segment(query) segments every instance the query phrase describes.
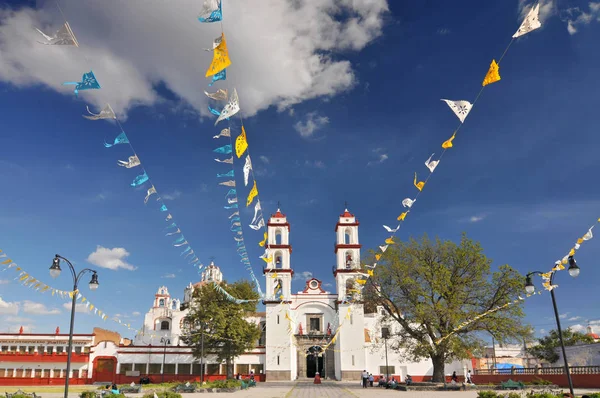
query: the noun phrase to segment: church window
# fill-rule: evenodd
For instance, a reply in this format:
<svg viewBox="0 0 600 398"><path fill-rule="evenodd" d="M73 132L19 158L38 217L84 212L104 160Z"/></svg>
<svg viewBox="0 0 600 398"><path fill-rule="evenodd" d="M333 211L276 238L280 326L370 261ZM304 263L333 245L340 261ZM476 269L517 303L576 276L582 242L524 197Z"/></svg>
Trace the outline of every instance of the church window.
<svg viewBox="0 0 600 398"><path fill-rule="evenodd" d="M275 233L275 244L277 245L281 245L282 243L282 233L281 229L277 229Z"/></svg>
<svg viewBox="0 0 600 398"><path fill-rule="evenodd" d="M382 337L382 338L386 339L390 337L390 331L388 327L382 327L381 331Z"/></svg>
<svg viewBox="0 0 600 398"><path fill-rule="evenodd" d="M277 316L277 324L281 323L280 322L280 319L278 314Z"/></svg>
<svg viewBox="0 0 600 398"><path fill-rule="evenodd" d="M163 307L165 305L165 301L164 299L160 299L159 302L159 306Z"/></svg>
<svg viewBox="0 0 600 398"><path fill-rule="evenodd" d="M281 268L283 267L282 262L282 253L281 251L277 251L274 256L275 258L275 264L276 268Z"/></svg>
<svg viewBox="0 0 600 398"><path fill-rule="evenodd" d="M353 264L353 257L351 252L350 251L346 252L345 261L346 270L347 269L351 269Z"/></svg>
<svg viewBox="0 0 600 398"><path fill-rule="evenodd" d="M309 315L308 318L309 333L314 332L321 332L322 330L322 315Z"/></svg>
<svg viewBox="0 0 600 398"><path fill-rule="evenodd" d="M261 334L259 338L257 346L262 347L264 347L266 344L266 321L265 323L264 321L259 323L259 327Z"/></svg>
<svg viewBox="0 0 600 398"><path fill-rule="evenodd" d="M383 375L390 375L390 376L395 374L395 366L379 366L379 373Z"/></svg>
<svg viewBox="0 0 600 398"><path fill-rule="evenodd" d="M350 314L350 320L349 318L350 321L351 326L353 323L353 314Z"/></svg>
<svg viewBox="0 0 600 398"><path fill-rule="evenodd" d="M280 365L280 357L278 354L277 359L277 365Z"/></svg>
<svg viewBox="0 0 600 398"><path fill-rule="evenodd" d="M168 330L170 329L170 325L169 321L165 321L167 320L163 321L162 321L160 325L160 330Z"/></svg>
<svg viewBox="0 0 600 398"><path fill-rule="evenodd" d="M172 309L175 309L173 310L177 309L177 305L176 301L173 301L172 304Z"/></svg>
<svg viewBox="0 0 600 398"><path fill-rule="evenodd" d="M351 358L352 360L352 366L355 366L355 357L353 354Z"/></svg>

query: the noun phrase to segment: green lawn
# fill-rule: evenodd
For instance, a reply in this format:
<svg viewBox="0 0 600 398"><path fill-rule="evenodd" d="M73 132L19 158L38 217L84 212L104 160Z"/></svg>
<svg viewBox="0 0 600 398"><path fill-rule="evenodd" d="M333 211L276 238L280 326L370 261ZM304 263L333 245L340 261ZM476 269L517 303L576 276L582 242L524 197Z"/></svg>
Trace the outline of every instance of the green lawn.
<svg viewBox="0 0 600 398"><path fill-rule="evenodd" d="M0 391L3 392L13 393L20 389L21 391L30 393L35 392L36 394L47 393L59 393L64 391L64 385L48 385L44 386L1 386ZM85 391L92 390L96 390L97 386L89 385L74 385L69 387L69 392L79 393Z"/></svg>

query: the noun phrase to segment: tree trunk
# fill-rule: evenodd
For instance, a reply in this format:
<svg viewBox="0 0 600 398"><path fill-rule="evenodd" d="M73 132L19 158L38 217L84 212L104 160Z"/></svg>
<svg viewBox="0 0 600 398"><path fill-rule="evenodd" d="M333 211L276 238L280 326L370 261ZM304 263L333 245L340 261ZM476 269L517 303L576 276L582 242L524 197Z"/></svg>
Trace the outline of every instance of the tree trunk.
<svg viewBox="0 0 600 398"><path fill-rule="evenodd" d="M234 378L233 373L232 359L231 358L227 358L226 361L226 378L228 379L232 379Z"/></svg>
<svg viewBox="0 0 600 398"><path fill-rule="evenodd" d="M434 355L430 358L432 359L433 369L433 377L432 381L435 382L440 382L440 383L445 381L445 363L444 359L442 355Z"/></svg>

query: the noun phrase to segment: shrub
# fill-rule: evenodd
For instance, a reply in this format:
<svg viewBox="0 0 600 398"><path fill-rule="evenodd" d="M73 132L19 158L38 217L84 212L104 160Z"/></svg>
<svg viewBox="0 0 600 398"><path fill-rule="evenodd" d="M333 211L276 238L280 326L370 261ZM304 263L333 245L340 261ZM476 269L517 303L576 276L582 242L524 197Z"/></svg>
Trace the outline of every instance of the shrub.
<svg viewBox="0 0 600 398"><path fill-rule="evenodd" d="M532 385L549 385L553 384L551 381L535 377L531 382Z"/></svg>
<svg viewBox="0 0 600 398"><path fill-rule="evenodd" d="M181 394L169 391L159 391L161 392L156 392L156 395L160 398L182 398ZM143 398L154 398L154 393L148 393L143 396Z"/></svg>
<svg viewBox="0 0 600 398"><path fill-rule="evenodd" d="M217 380L209 382L204 386L202 387L207 388L235 388L241 386L241 382L237 380L233 379L228 379L226 380Z"/></svg>
<svg viewBox="0 0 600 398"><path fill-rule="evenodd" d="M97 395L96 391L85 391L80 394L80 397L83 398L96 398L97 396ZM101 388L104 389L105 387Z"/></svg>
<svg viewBox="0 0 600 398"><path fill-rule="evenodd" d="M514 392L510 392L505 398L522 398L522 395L519 393Z"/></svg>
<svg viewBox="0 0 600 398"><path fill-rule="evenodd" d="M478 394L478 398L498 398L500 397L497 392L491 391L479 391Z"/></svg>

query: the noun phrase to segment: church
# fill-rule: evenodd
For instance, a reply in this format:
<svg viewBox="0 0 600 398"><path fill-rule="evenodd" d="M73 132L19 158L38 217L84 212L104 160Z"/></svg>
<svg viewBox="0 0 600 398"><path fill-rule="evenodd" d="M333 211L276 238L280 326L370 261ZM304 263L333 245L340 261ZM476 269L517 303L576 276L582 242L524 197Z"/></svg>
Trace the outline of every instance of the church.
<svg viewBox="0 0 600 398"><path fill-rule="evenodd" d="M262 334L254 349L235 359L234 373L247 374L251 372L265 380L293 380L314 377L317 372L324 378L339 380L359 380L363 370L373 374L393 375L403 381L408 374L416 381L430 379L433 368L430 361L407 362L394 351L386 348L388 344L384 336L392 340L397 323L393 322L386 323L383 308L373 313L366 313L360 300L360 285L357 281L365 277L360 265L359 221L346 209L339 217L335 226L336 240L335 248L336 264L332 270L336 283L336 292L325 291L320 280L313 278L307 281L303 291L292 293L291 288L293 274L290 225L286 216L279 210L268 219L267 227L266 258L270 259L263 271L266 283L264 302L265 311L246 318L260 326ZM168 379L200 375L200 363L181 340L182 329L194 288L202 284L223 282L223 276L219 268L212 261L202 274L201 282L185 287L183 300L172 297L166 287L160 287L155 295L152 307L146 314L141 330L130 347L118 347L116 360L116 374L166 375ZM226 373L223 364L215 363L215 356L208 354L203 360L203 374L208 376ZM446 372L464 373L467 364L456 363L446 366Z"/></svg>

